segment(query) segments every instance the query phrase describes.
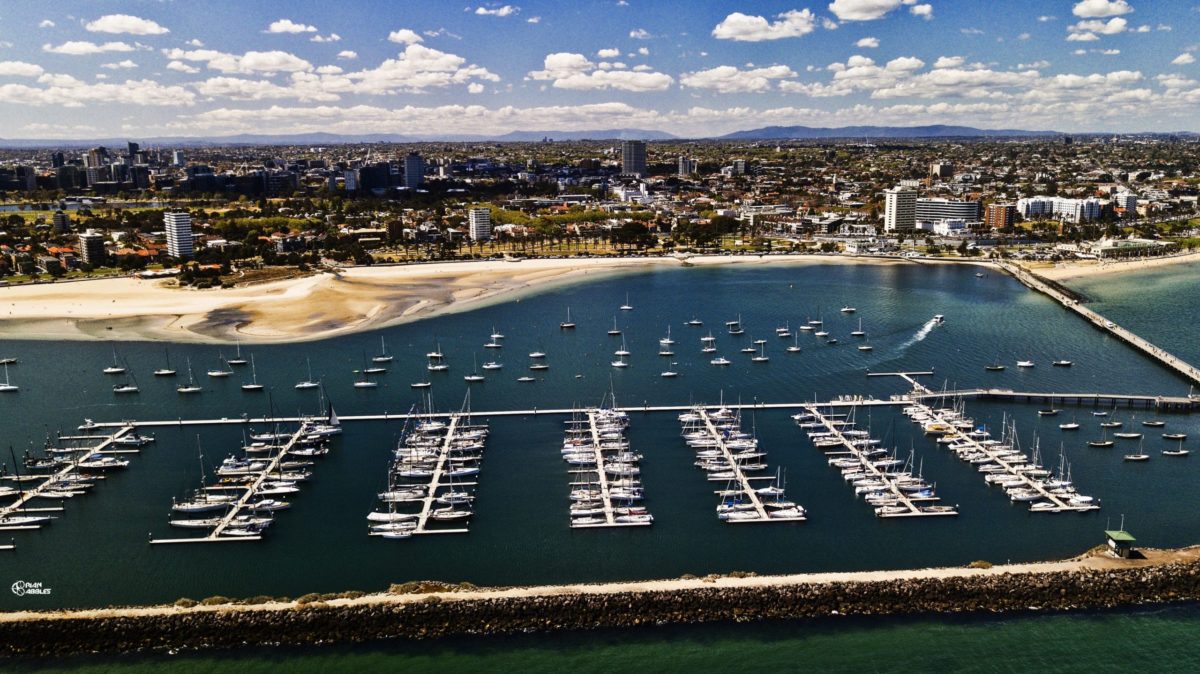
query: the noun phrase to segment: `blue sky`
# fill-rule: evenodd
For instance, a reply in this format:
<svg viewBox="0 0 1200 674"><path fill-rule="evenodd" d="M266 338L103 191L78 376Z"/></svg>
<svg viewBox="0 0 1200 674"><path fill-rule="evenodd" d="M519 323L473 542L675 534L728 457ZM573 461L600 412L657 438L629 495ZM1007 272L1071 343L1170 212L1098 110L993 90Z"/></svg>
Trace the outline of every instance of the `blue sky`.
<svg viewBox="0 0 1200 674"><path fill-rule="evenodd" d="M317 131L430 134L631 127L659 129L689 137L782 123L812 125L948 123L1071 131L1200 130L1199 0L1004 0L823 0L819 2L597 0L572 2L310 1L287 2L59 0L53 3L7 2L0 4L0 107L4 137L191 136Z"/></svg>

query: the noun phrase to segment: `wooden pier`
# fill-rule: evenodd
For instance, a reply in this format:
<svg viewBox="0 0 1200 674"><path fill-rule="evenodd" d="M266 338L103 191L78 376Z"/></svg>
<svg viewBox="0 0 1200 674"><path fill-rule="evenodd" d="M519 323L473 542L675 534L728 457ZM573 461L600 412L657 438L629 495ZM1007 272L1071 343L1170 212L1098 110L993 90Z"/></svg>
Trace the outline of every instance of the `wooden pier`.
<svg viewBox="0 0 1200 674"><path fill-rule="evenodd" d="M1013 402L1085 407L1106 408L1119 407L1153 409L1158 411L1186 413L1200 409L1200 398L1184 396L1162 396L1107 393L1073 393L1016 391L1009 389L987 388L978 388L937 392L933 392L926 389L911 396L914 400L927 401L940 399L967 398Z"/></svg>
<svg viewBox="0 0 1200 674"><path fill-rule="evenodd" d="M844 425L835 423L832 418L822 413L818 405L807 408L807 412L824 430L825 436L836 440L844 451L825 451L826 455L839 454L857 461L861 470L867 474L870 479L884 484L894 503L876 508L876 516L883 518L902 518L944 516L955 516L959 514L956 508L947 506L930 506L917 504L935 502L941 500L936 496L913 496L901 489L895 477L880 469L866 451L845 434Z"/></svg>
<svg viewBox="0 0 1200 674"><path fill-rule="evenodd" d="M16 500L0 508L0 531L27 530L36 530L48 522L9 524L4 522L14 522L24 515L31 513L37 514L62 512L66 509L62 506L36 507L29 507L28 503L34 499L43 498L46 494L58 489L71 490L69 479L73 476L81 475L78 456L53 473L46 475L27 476L30 478L43 480L37 485L27 489L22 487ZM105 436L97 446L81 446L76 450L81 454L91 455L98 454L129 453L137 450L116 450L116 441L133 432L136 428L132 425L122 423L112 435ZM59 440L80 441L95 441L97 436L61 436ZM89 480L103 479L90 476Z"/></svg>
<svg viewBox="0 0 1200 674"><path fill-rule="evenodd" d="M439 447L437 460L428 484L427 493L421 501L421 509L416 520L417 524L412 533L416 535L459 533L468 533L468 528L429 529L429 523L431 514L438 495L438 490L444 486L450 486L442 483L442 479L446 474L446 466L456 439L456 433L464 417L458 414L454 414L449 417L445 430L445 434Z"/></svg>
<svg viewBox="0 0 1200 674"><path fill-rule="evenodd" d="M703 407L696 407L691 410L698 418L708 437L705 445L695 445L695 449L715 448L719 450L722 458L733 474L733 478L708 476L709 481L724 481L728 483L736 483L739 487L738 503L743 497L749 500L755 516L746 518L732 517L723 520L729 523L800 522L807 520L804 509L796 506L798 514L790 515L778 510L770 513L757 490L752 484L752 480L775 480L769 477L749 477L743 468L742 459L735 457L726 440L725 434L716 422L720 421L723 425L732 420L729 407L723 407L714 413ZM691 422L684 420L684 430L686 434Z"/></svg>

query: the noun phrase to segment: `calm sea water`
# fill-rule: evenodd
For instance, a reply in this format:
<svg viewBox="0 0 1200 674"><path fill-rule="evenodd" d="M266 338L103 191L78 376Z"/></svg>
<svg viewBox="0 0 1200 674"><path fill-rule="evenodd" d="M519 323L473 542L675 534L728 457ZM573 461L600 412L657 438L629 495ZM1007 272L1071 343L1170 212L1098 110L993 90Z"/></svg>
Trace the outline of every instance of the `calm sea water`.
<svg viewBox="0 0 1200 674"><path fill-rule="evenodd" d="M112 658L80 658L52 663L5 663L9 671L110 673L169 672L275 672L285 667L294 672L490 671L495 672L728 671L742 667L782 671L928 672L933 671L978 672L1075 672L1128 671L1131 663L1147 671L1194 671L1200 667L1200 649L1194 637L1200 622L1200 607L1178 606L1148 611L950 619L852 619L736 625L730 624L578 633L299 649L251 649L235 652Z"/></svg>
<svg viewBox="0 0 1200 674"><path fill-rule="evenodd" d="M13 580L39 581L54 591L47 597L0 595L0 609L143 603L219 594L238 596L381 588L392 582L429 578L503 584L662 577L735 570L766 573L908 567L1064 557L1101 542L1101 530L1125 514L1127 528L1149 546L1185 545L1200 539L1200 520L1183 516L1200 482L1190 461L1159 457L1157 434L1149 434L1150 463L1124 464L1118 450L1087 450L1085 441L1099 433L1089 408L1040 419L1034 406L968 403L969 414L994 426L1015 417L1025 445L1038 442L1052 464L1063 451L1082 490L1101 499L1103 510L1083 515L1031 515L916 432L897 410L878 410L859 420L904 452L914 452L946 501L961 506L960 518L881 522L858 500L782 411L748 413L772 464L787 470L789 496L811 511L806 524L753 527L724 526L715 517L712 487L692 465L673 414L633 414L630 440L644 455L643 476L656 524L643 530L573 531L567 527L567 472L558 457L563 418L543 415L493 419L470 535L389 542L366 537L364 518L380 489L399 422L353 422L261 543L151 547L147 538L174 534L165 523L171 498L197 484L196 437L213 460L237 449L241 429L216 427L155 429L158 441L42 532L13 534L19 550L0 554L0 588ZM659 270L549 291L501 305L372 333L308 344L248 347L279 413L317 411L317 395L291 389L311 365L341 415L405 411L420 399L408 383L428 378L423 354L439 344L453 366L449 375L433 375L435 406L455 410L464 403L471 362L501 358L506 368L471 390L472 409L543 409L596 403L610 389L624 405L733 401L785 402L855 393L883 397L904 390L900 380L866 377L866 371L935 370L925 383L937 388L988 384L1037 391L1187 392L1186 383L1002 275L976 278L971 268L832 266ZM319 649L259 650L117 661L85 659L55 665L94 671L273 671L283 664L301 671L427 669L541 671L613 669L712 670L737 662L765 666L868 670L1104 670L1129 663L1174 670L1197 669L1200 652L1192 638L1200 624L1200 609L1190 606L1151 611L980 619L848 620L698 627ZM17 452L83 420L216 418L268 412L268 396L241 392L241 374L222 382L202 374L220 361L214 346L170 345L170 360L182 370L189 357L206 393L185 399L150 374L168 355L160 343L0 342L0 355L22 359L10 372L21 393L0 398L0 430ZM1200 312L1199 266L1077 283L1098 310L1196 363L1200 348L1178 322ZM786 353L773 328L821 316L842 345L830 346L802 334L800 355ZM353 371L378 349L381 334L397 357L378 390L355 390ZM101 369L113 360L113 346L138 377L140 396L118 399ZM618 339L606 335L615 315L633 355L627 371L609 367ZM546 351L551 368L534 384L517 384L533 349ZM715 369L699 351L699 337L711 331L733 366ZM754 364L737 349L760 337L768 340L769 364ZM1195 417L1170 415L1167 429L1200 436ZM875 352L862 354L849 334L861 318ZM674 360L654 355L669 325L676 342ZM494 327L507 335L500 354L481 348ZM748 331L739 339L724 334L723 323L740 315ZM1057 430L1066 415L1085 425L1077 434ZM1115 416L1134 424L1147 413L1119 410ZM569 306L577 331L558 331ZM1003 374L983 371L996 358L1010 366ZM943 327L926 329L935 312L948 316ZM1059 357L1076 362L1070 370L1048 366ZM668 365L682 374L676 381L658 377ZM1017 370L1016 359L1036 360L1033 370ZM634 312L618 312L628 292ZM845 304L859 308L851 317L837 311Z"/></svg>

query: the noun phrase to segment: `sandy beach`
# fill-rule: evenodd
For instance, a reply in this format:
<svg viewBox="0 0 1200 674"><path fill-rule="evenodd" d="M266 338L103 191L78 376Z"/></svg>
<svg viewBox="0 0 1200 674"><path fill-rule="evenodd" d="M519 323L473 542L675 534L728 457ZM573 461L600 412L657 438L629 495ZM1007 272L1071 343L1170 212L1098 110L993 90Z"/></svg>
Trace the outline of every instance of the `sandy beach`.
<svg viewBox="0 0 1200 674"><path fill-rule="evenodd" d="M1062 262L1047 266L1025 265L1030 270L1047 279L1059 281L1081 278L1129 273L1150 269L1186 263L1200 262L1200 251L1175 255L1127 260L1105 261L1076 261Z"/></svg>
<svg viewBox="0 0 1200 674"><path fill-rule="evenodd" d="M271 343L309 341L400 324L513 299L538 290L620 274L690 266L730 265L913 264L900 259L811 256L698 256L683 260L673 257L598 259L538 259L360 267L238 288L201 290L173 287L173 281L126 278L0 287L0 339L143 340L218 343Z"/></svg>

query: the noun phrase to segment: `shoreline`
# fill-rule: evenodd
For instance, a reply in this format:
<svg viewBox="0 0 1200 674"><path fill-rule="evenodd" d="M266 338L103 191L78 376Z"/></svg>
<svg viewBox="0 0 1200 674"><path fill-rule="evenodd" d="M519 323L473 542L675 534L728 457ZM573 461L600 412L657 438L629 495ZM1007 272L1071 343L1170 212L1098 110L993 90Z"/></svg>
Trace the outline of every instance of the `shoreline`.
<svg viewBox="0 0 1200 674"><path fill-rule="evenodd" d="M1144 559L1122 560L1108 555L1102 547L1068 560L1032 563L904 570L759 576L740 574L660 580L497 588L424 582L394 586L389 592L339 598L312 595L291 602L137 607L0 613L0 656L51 656L82 653L351 642L385 638L423 639L447 636L500 634L725 621L813 618L833 616L1000 612L1102 608L1200 599L1200 545L1176 550L1143 549Z"/></svg>
<svg viewBox="0 0 1200 674"><path fill-rule="evenodd" d="M1039 266L1028 264L1021 265L1026 269L1052 281L1068 281L1114 275L1121 273L1134 273L1145 270L1182 264L1200 262L1200 252L1181 253L1170 255L1103 262L1095 261L1084 262L1074 261L1056 263L1051 266Z"/></svg>
<svg viewBox="0 0 1200 674"><path fill-rule="evenodd" d="M201 290L166 287L162 281L127 278L93 280L86 283L25 285L0 289L0 339L119 340L222 344L240 341L249 344L289 343L311 341L389 327L451 313L466 311L577 283L623 274L693 266L773 264L862 264L881 265L925 263L988 264L980 260L890 258L808 254L796 255L717 256L628 258L552 258L364 266L238 288ZM303 316L294 309L298 302L304 304Z"/></svg>

